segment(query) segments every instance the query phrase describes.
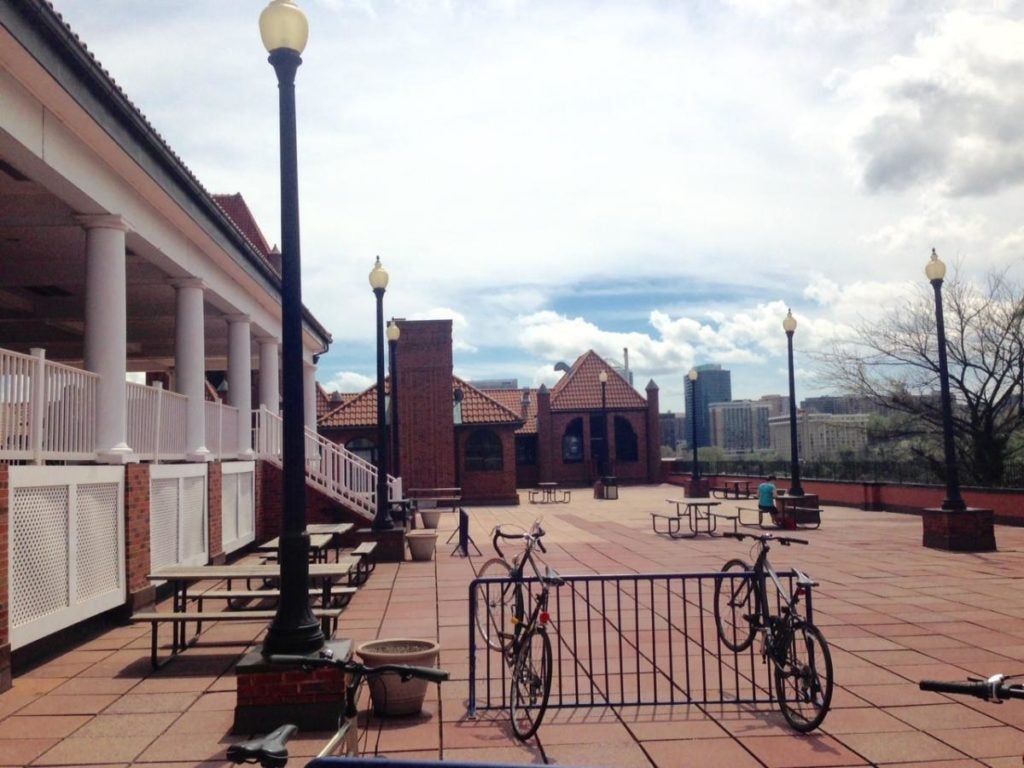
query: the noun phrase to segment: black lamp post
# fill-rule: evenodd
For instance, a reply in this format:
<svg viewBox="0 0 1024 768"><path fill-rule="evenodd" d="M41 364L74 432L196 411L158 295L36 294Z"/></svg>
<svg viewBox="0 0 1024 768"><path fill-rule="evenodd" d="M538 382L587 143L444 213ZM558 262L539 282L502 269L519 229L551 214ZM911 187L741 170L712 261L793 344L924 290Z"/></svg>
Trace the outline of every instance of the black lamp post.
<svg viewBox="0 0 1024 768"><path fill-rule="evenodd" d="M318 620L313 616L308 599L309 563L308 557L309 539L305 529L305 448L301 276L298 200L295 97L294 81L308 36L308 26L305 16L292 0L272 0L259 17L260 34L278 79L279 89L281 214L282 275L281 280L283 389L282 461L283 465L283 509L279 553L281 593L276 613L263 643L263 654L305 654L321 649L325 639Z"/></svg>
<svg viewBox="0 0 1024 768"><path fill-rule="evenodd" d="M941 290L946 270L945 264L940 260L933 247L930 260L926 266L925 272L934 289L935 299L942 415L943 419L943 438L946 473L946 497L942 505L943 510L958 511L966 509L966 505L961 496L959 482L954 440L951 398L948 377L948 365Z"/></svg>
<svg viewBox="0 0 1024 768"><path fill-rule="evenodd" d="M400 337L400 329L397 323L393 320L388 324L386 333L388 342L391 398L391 432L392 472L396 477L400 476L399 429L398 402L397 351L397 343Z"/></svg>
<svg viewBox="0 0 1024 768"><path fill-rule="evenodd" d="M609 434L607 416L607 405L606 392L608 376L606 371L602 370L599 374L599 380L601 387L602 413L602 423L603 439L600 472L602 479L609 474L608 467L610 455L609 444Z"/></svg>
<svg viewBox="0 0 1024 768"><path fill-rule="evenodd" d="M689 414L691 422L691 438L693 458L692 477L692 481L696 482L699 478L698 448L697 441L697 413L698 409L697 398L697 383L699 374L696 369L691 369L688 374L688 378L691 383L691 413Z"/></svg>
<svg viewBox="0 0 1024 768"><path fill-rule="evenodd" d="M790 309L783 321L783 327L787 336L788 354L790 429L791 451L791 484L789 495L794 496L804 496L800 480L798 448L797 413L795 390L793 351L793 336L797 326L797 322Z"/></svg>
<svg viewBox="0 0 1024 768"><path fill-rule="evenodd" d="M377 363L377 425L378 429L377 496L377 506L372 528L376 530L386 530L395 527L389 513L388 496L388 447L385 402L384 334L383 299L389 277L387 272L383 268L378 255L369 276L370 285L376 298L376 341Z"/></svg>

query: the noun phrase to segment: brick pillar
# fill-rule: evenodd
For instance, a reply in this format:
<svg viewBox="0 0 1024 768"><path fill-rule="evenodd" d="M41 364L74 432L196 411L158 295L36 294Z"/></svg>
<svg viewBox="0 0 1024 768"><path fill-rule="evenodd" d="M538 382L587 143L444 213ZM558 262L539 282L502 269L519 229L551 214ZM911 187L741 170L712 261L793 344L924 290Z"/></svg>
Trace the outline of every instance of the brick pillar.
<svg viewBox="0 0 1024 768"><path fill-rule="evenodd" d="M398 392L400 465L403 475L403 488L453 487L456 482L453 408L453 381L452 324L450 320L415 321L399 320L401 331L396 358Z"/></svg>
<svg viewBox="0 0 1024 768"><path fill-rule="evenodd" d="M660 393L658 387L652 378L646 388L648 408L646 418L647 454L647 483L657 483L661 481L661 454L660 417Z"/></svg>
<svg viewBox="0 0 1024 768"><path fill-rule="evenodd" d="M550 482L554 480L553 463L553 448L558 438L552 434L553 427L552 423L550 401L550 393L546 386L542 384L537 392L537 448L538 476L540 482Z"/></svg>
<svg viewBox="0 0 1024 768"><path fill-rule="evenodd" d="M222 502L223 484L222 462L213 462L208 465L207 492L209 559L212 564L223 564L226 558L223 549L223 534L222 530L223 520Z"/></svg>
<svg viewBox="0 0 1024 768"><path fill-rule="evenodd" d="M947 510L936 508L922 509L923 537L922 543L924 547L963 552L987 552L997 550L994 532L994 513L992 509L969 508L963 510Z"/></svg>
<svg viewBox="0 0 1024 768"><path fill-rule="evenodd" d="M146 577L150 570L151 562L150 531L150 464L128 464L125 468L125 485L124 502L125 508L126 564L128 603L132 610L151 604L155 601L155 588Z"/></svg>
<svg viewBox="0 0 1024 768"><path fill-rule="evenodd" d="M10 634L9 623L9 583L8 579L9 565L8 557L9 549L9 470L7 465L0 465L0 693L10 689L12 684Z"/></svg>

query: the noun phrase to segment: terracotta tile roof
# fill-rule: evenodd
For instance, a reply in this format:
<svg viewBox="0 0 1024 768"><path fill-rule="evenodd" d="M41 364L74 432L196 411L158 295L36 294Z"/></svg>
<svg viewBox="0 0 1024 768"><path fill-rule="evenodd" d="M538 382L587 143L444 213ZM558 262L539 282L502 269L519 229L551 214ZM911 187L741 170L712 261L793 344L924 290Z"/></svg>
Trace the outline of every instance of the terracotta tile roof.
<svg viewBox="0 0 1024 768"><path fill-rule="evenodd" d="M212 194L213 200L246 239L251 244L269 261L271 260L271 250L254 217L243 197L239 192L234 194Z"/></svg>
<svg viewBox="0 0 1024 768"><path fill-rule="evenodd" d="M457 377L453 377L453 394L455 389L463 390L462 412L463 424L505 424L522 422L517 408L510 408L500 402L489 394L475 388Z"/></svg>
<svg viewBox="0 0 1024 768"><path fill-rule="evenodd" d="M517 423L521 421L517 411L507 407L487 394L473 387L461 379L453 376L452 381L453 399L455 390L459 389L463 392L462 409L463 424L504 424ZM377 424L376 384L361 393L348 398L341 404L335 407L322 417L318 416L318 425L324 427L371 427ZM390 377L385 382L385 393L390 395Z"/></svg>
<svg viewBox="0 0 1024 768"><path fill-rule="evenodd" d="M533 389L483 389L481 391L514 413L519 414L521 419L523 392L527 393L529 403L527 407L526 421L516 430L516 434L537 434L537 391Z"/></svg>
<svg viewBox="0 0 1024 768"><path fill-rule="evenodd" d="M576 360L572 367L554 386L551 391L551 411L574 411L599 410L602 406L602 396L599 376L602 371L607 372L606 399L607 408L616 410L643 409L647 408L647 402L620 374L591 349Z"/></svg>

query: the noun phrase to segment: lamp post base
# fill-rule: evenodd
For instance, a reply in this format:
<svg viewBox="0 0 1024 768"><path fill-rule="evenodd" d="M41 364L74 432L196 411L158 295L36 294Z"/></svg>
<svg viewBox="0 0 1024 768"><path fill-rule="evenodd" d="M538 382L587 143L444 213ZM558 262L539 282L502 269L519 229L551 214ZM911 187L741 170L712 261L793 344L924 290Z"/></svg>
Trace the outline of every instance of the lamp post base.
<svg viewBox="0 0 1024 768"><path fill-rule="evenodd" d="M992 509L969 508L964 510L949 510L938 508L922 509L923 539L922 543L924 547L960 552L984 552L997 551L994 533L994 513Z"/></svg>
<svg viewBox="0 0 1024 768"><path fill-rule="evenodd" d="M686 496L690 498L707 498L710 494L710 481L703 477L695 479L691 477L685 480L683 484L686 492Z"/></svg>

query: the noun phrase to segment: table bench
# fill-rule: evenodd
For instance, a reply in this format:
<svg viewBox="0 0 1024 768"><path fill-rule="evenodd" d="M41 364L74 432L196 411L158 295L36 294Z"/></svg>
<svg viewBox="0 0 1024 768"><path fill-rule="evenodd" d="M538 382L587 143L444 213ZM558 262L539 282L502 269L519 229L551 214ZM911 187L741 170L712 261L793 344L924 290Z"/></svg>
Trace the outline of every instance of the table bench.
<svg viewBox="0 0 1024 768"><path fill-rule="evenodd" d="M571 492L567 490L560 490L554 482L546 482L542 483L538 483L538 487L528 491L528 497L529 503L569 503L571 498Z"/></svg>
<svg viewBox="0 0 1024 768"><path fill-rule="evenodd" d="M187 612L147 610L134 613L130 620L136 623L149 623L151 627L151 664L154 669L159 669L172 658L197 642L203 621L257 621L268 622L274 619L277 612L273 610ZM343 611L343 608L312 608L312 614L321 621L321 629L326 637L332 637L337 628L338 620ZM160 662L158 652L158 626L166 621L173 625L171 650L169 658ZM187 622L197 622L196 634L189 640L184 639Z"/></svg>
<svg viewBox="0 0 1024 768"><path fill-rule="evenodd" d="M739 518L739 524L749 527L772 528L778 528L771 519L770 513L763 511L759 508L744 507L740 506L736 508ZM787 506L786 511L793 512L795 524L798 528L806 528L817 529L821 526L820 508L793 506ZM758 515L756 522L749 519L745 521L742 516L744 512ZM769 521L766 525L764 519L769 517Z"/></svg>
<svg viewBox="0 0 1024 768"><path fill-rule="evenodd" d="M192 598L196 604L198 612L203 613L205 600L226 600L230 610L247 610L233 601L244 601L260 599L279 598L280 594L279 589L267 588L269 589L213 589L197 594ZM329 608L343 608L350 602L351 598L358 590L355 586L329 586L325 589L317 588L309 588L308 593L311 600L320 600L320 607Z"/></svg>
<svg viewBox="0 0 1024 768"><path fill-rule="evenodd" d="M374 570L376 564L373 556L378 543L371 541L365 541L346 554L357 559L357 564L354 573L350 574L349 581L350 585L356 586L364 584Z"/></svg>
<svg viewBox="0 0 1024 768"><path fill-rule="evenodd" d="M652 523L652 527L655 533L668 535L674 538L678 536L683 518L677 515L651 512ZM659 530L659 524L665 526ZM659 520L664 522L659 523Z"/></svg>
<svg viewBox="0 0 1024 768"><path fill-rule="evenodd" d="M714 497L724 499L747 499L752 498L753 494L750 488L751 481L747 480L733 480L731 481L721 481L719 485L710 487L710 491Z"/></svg>

